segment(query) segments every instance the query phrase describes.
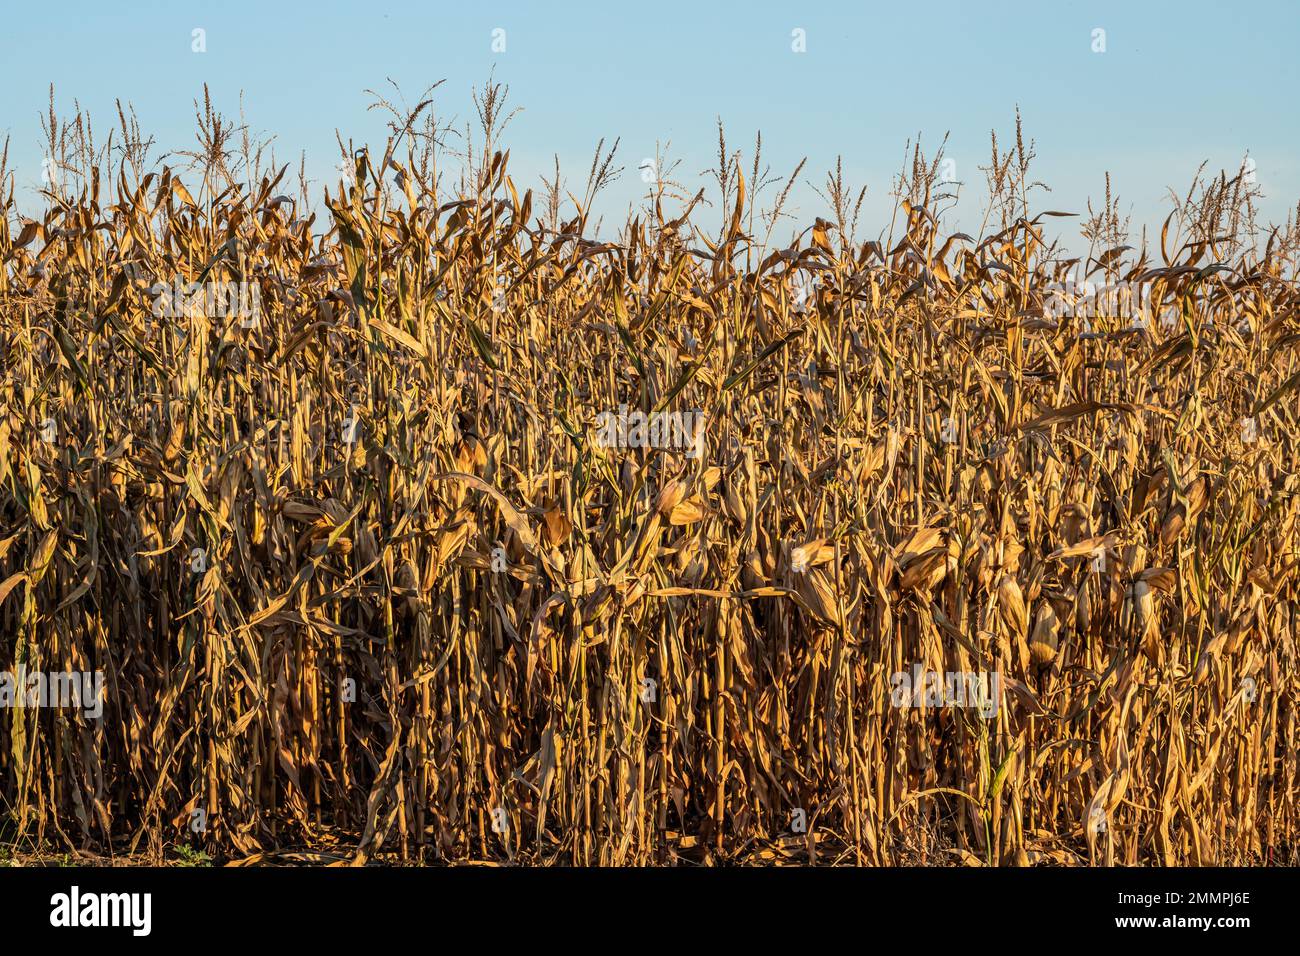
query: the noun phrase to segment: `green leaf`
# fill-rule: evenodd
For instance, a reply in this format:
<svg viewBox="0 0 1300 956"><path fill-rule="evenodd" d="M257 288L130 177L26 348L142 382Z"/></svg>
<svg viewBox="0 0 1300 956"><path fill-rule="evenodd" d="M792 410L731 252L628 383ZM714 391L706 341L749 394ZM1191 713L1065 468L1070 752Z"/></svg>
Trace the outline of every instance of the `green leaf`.
<svg viewBox="0 0 1300 956"><path fill-rule="evenodd" d="M722 391L729 390L750 376L757 368L763 362L803 333L805 329L796 329L780 339L772 343L738 372L734 374L723 383Z"/></svg>
<svg viewBox="0 0 1300 956"><path fill-rule="evenodd" d="M491 368L498 370L502 368L490 339L473 319L466 317L465 322L472 343L482 359Z"/></svg>

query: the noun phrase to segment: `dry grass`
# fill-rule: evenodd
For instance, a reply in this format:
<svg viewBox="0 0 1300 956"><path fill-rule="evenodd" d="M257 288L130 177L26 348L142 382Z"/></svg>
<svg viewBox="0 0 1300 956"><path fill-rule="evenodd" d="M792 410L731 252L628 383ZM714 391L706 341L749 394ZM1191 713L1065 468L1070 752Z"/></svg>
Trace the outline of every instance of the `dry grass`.
<svg viewBox="0 0 1300 956"><path fill-rule="evenodd" d="M939 233L937 165L916 151L898 185L898 227L884 243L852 240L857 198L836 172L824 190L832 212L783 249L766 244L782 219L751 195L762 168L743 168L720 141L714 234L689 225L697 209L659 188L615 242L593 241L585 210L614 169L598 152L585 197L519 195L496 143L504 110L498 89L450 193L428 105L395 116L386 156L357 153L354 182L331 187L325 221L301 217L246 143L205 103L191 194L172 170L145 174L139 132L122 116L122 154L63 145L62 178L40 220L21 221L0 192L0 667L105 672L104 720L60 710L0 710L0 835L7 844L140 854L189 840L224 858L319 846L343 831L351 859L603 864L786 861L893 863L1297 863L1297 389L1300 373L1294 234L1255 254L1240 241L1244 199L1225 176L1189 193L1151 253L1097 247L1082 266L1114 281L1149 281L1156 318L1044 314L1062 267L1030 209L1029 146L992 156L990 221L983 239ZM598 447L595 416L620 405L706 414L705 455ZM999 713L890 707L890 675L919 665L938 671L999 671L1006 694ZM257 282L265 311L254 329L220 317L155 318L149 287L175 279ZM1090 233L1099 242L1120 232L1108 198ZM798 269L819 279L802 309L792 287ZM189 833L193 810L207 812L206 833ZM806 810L808 833L791 832L794 809Z"/></svg>

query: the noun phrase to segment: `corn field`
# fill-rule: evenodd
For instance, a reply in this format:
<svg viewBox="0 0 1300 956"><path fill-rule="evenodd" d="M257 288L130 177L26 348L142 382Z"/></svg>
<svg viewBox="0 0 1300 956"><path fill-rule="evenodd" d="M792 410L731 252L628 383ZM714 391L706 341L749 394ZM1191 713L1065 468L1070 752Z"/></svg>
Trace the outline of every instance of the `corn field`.
<svg viewBox="0 0 1300 956"><path fill-rule="evenodd" d="M1252 211L1240 176L1199 179L1156 235L1127 246L1109 202L1084 228L1092 251L1069 261L1048 232L1074 220L1035 207L1025 140L991 150L989 214L980 237L944 230L938 160L916 147L895 184L896 220L875 240L854 237L860 196L831 171L824 217L796 223L758 195L772 181L720 140L715 182L696 196L657 186L616 230L590 218L613 156L598 149L584 196L524 188L509 176L498 88L487 89L482 134L455 169L430 132L429 105L394 112L385 149L344 147L338 181L290 197L292 174L239 154L225 120L204 103L192 162L143 168L132 119L120 115L121 153L90 148L83 124L49 119L61 174L33 216L0 191L0 669L103 673L102 717L56 706L0 708L0 843L14 849L157 858L183 844L238 862L563 864L1172 865L1300 864L1298 665L1300 302L1295 224L1257 244L1239 241ZM897 703L896 674L997 674L997 710ZM255 288L256 315L160 304L161 290ZM688 412L700 426L697 446L673 445L625 422ZM1140 296L1081 303L1069 270ZM619 441L600 440L600 416L618 415Z"/></svg>

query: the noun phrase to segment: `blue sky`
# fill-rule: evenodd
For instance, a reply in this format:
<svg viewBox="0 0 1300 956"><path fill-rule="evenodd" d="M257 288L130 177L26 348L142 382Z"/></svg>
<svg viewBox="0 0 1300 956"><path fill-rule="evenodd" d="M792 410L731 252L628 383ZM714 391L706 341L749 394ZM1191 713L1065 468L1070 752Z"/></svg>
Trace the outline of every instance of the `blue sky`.
<svg viewBox="0 0 1300 956"><path fill-rule="evenodd" d="M716 161L717 116L726 124L730 146L749 152L758 129L774 173L785 175L806 155L803 179L819 183L841 153L848 181L869 187L860 239L877 234L890 207L889 186L909 136L933 147L949 132L948 152L966 192L951 226L978 227L991 128L1009 138L1017 103L1039 152L1034 176L1053 187L1039 207L1083 212L1086 198L1100 196L1106 169L1135 224L1160 224L1168 186L1184 189L1199 163L1236 170L1248 150L1265 197L1263 218L1281 221L1300 197L1300 129L1293 104L1300 89L1300 2L955 2L893 3L657 2L452 3L391 0L297 3L196 0L116 3L67 0L56 4L16 3L6 10L0 53L6 66L0 134L12 137L11 157L24 207L37 203L41 156L39 117L53 81L61 112L78 100L107 132L115 97L135 104L143 127L166 149L185 149L193 143L193 102L208 82L218 109L237 114L241 89L250 127L274 136L278 160L295 163L305 149L310 176L333 181L335 127L359 141L383 142L382 116L367 110L366 88L380 89L391 76L412 99L430 82L446 79L435 98L441 117L472 118L470 91L494 70L522 111L506 133L517 187L534 187L557 153L571 188L579 193L597 140L621 137L622 176L599 210L617 220L643 191L636 165L667 140L688 186ZM802 181L793 195L803 222L827 210ZM207 53L191 51L193 29L205 29ZM506 52L492 52L492 30L505 29ZM791 50L795 28L805 31L806 53ZM1096 28L1106 30L1104 54L1092 50Z"/></svg>

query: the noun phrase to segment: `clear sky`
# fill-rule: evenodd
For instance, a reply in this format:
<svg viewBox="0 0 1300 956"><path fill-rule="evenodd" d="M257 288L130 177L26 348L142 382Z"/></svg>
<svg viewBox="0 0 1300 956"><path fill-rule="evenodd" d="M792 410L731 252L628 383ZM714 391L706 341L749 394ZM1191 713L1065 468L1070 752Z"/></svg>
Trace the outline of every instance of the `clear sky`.
<svg viewBox="0 0 1300 956"><path fill-rule="evenodd" d="M622 180L607 193L602 209L617 219L644 190L636 166L668 140L687 185L701 185L717 154L717 117L725 122L730 146L750 150L759 129L774 173L785 175L806 155L803 179L820 183L840 153L849 182L869 187L862 233L876 235L890 202L887 191L909 136L933 147L949 132L948 153L966 193L952 226L978 227L991 127L1007 142L1018 104L1039 153L1034 176L1053 187L1039 207L1083 212L1086 198L1100 196L1106 169L1135 225L1162 221L1167 187L1185 188L1200 161L1235 171L1248 151L1265 198L1264 219L1281 221L1299 198L1300 3L1289 0L1242 2L1041 2L764 2L440 2L436 0L320 0L310 3L233 0L64 0L54 4L6 0L0 44L0 139L8 133L23 206L36 204L42 157L39 119L53 81L60 112L79 100L106 133L116 97L134 103L143 126L165 151L193 146L193 100L209 85L217 108L237 115L241 90L250 127L274 136L278 161L295 163L306 150L309 175L334 182L335 127L359 142L383 143L382 116L367 110L366 88L381 89L389 76L412 98L441 78L435 101L441 117L473 118L470 90L494 71L521 112L506 133L516 185L535 188L556 153L571 187L579 193L597 140L621 137ZM804 222L827 210L803 182L793 195ZM193 52L192 30L205 30L206 53ZM505 51L492 50L495 29L504 30ZM1096 29L1105 30L1105 52L1094 52ZM795 52L794 30L803 30L806 52Z"/></svg>

